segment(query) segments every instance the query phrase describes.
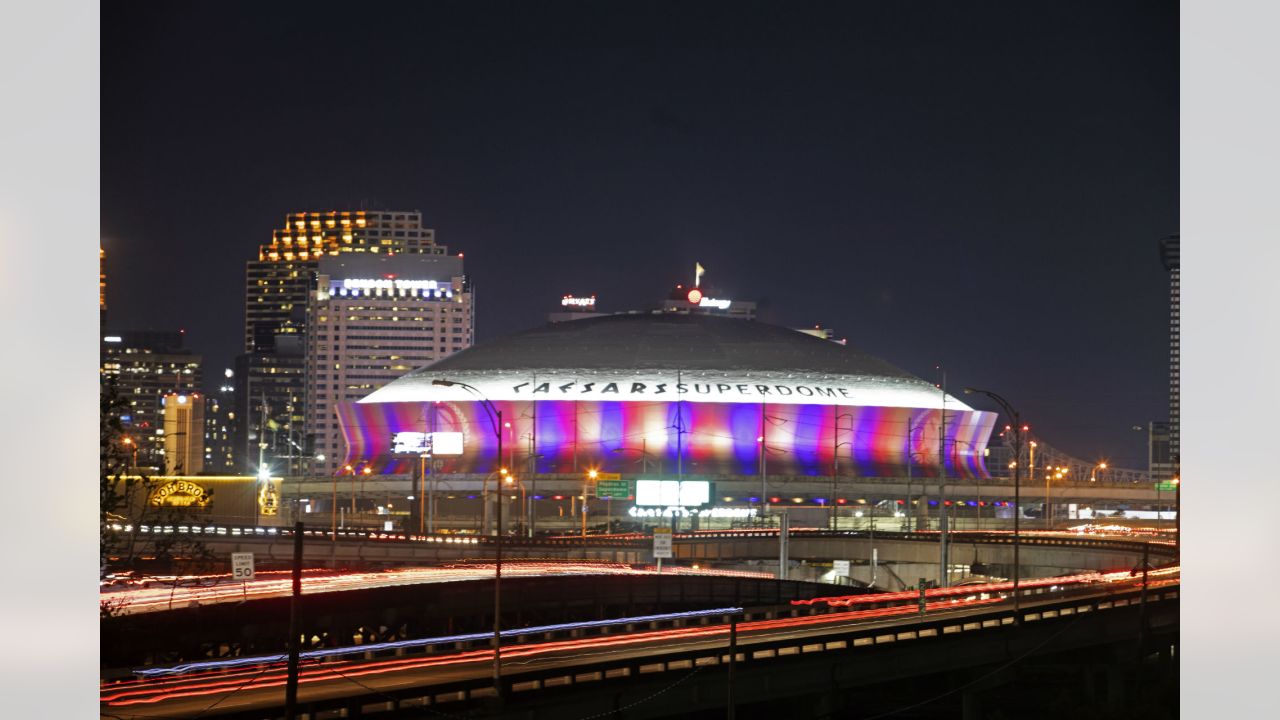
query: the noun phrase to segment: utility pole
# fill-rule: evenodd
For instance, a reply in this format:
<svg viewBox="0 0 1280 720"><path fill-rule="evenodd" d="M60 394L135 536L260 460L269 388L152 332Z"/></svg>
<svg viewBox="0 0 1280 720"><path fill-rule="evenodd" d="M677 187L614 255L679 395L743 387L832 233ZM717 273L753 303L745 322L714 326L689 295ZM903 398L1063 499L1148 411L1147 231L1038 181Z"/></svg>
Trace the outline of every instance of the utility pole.
<svg viewBox="0 0 1280 720"><path fill-rule="evenodd" d="M735 720L736 704L734 697L734 686L737 646L737 613L730 615L730 637L729 648L728 681L727 716L728 720Z"/></svg>
<svg viewBox="0 0 1280 720"><path fill-rule="evenodd" d="M939 464L940 470L939 493L940 557L940 583L942 587L950 587L949 574L948 519L946 507L946 479L947 475L945 446L946 442L946 373L943 369L941 386L942 394L942 403L939 442Z"/></svg>
<svg viewBox="0 0 1280 720"><path fill-rule="evenodd" d="M258 474L260 474L265 463L265 450L267 446L266 438L267 422L267 402L264 390L261 394L260 422L259 429L259 453Z"/></svg>
<svg viewBox="0 0 1280 720"><path fill-rule="evenodd" d="M1013 443L1015 499L1014 506L1013 565L1013 590L1014 620L1015 624L1021 624L1020 605L1020 559L1019 555L1020 541L1020 483L1022 434L1026 428L1022 424L1020 413L1016 410L1002 397L994 392L967 387L963 390L966 394L977 393L985 395L998 403L1012 421Z"/></svg>
<svg viewBox="0 0 1280 720"><path fill-rule="evenodd" d="M789 517L787 511L783 510L780 517L779 549L780 555L780 562L778 576L779 581L788 579L789 563Z"/></svg>
<svg viewBox="0 0 1280 720"><path fill-rule="evenodd" d="M682 446L683 424L683 390L682 375L679 369L677 371L677 389L679 396L677 403L677 420L676 424L677 436L677 463L678 479L682 481L683 475L683 457ZM664 475L664 468L660 467L660 475ZM642 440L642 448L645 447Z"/></svg>
<svg viewBox="0 0 1280 720"><path fill-rule="evenodd" d="M294 527L294 537L292 579L292 592L290 604L288 655L285 710L285 720L295 720L297 711L297 698L299 675L300 642L298 626L298 606L301 595L301 575L303 551L304 523L298 520Z"/></svg>

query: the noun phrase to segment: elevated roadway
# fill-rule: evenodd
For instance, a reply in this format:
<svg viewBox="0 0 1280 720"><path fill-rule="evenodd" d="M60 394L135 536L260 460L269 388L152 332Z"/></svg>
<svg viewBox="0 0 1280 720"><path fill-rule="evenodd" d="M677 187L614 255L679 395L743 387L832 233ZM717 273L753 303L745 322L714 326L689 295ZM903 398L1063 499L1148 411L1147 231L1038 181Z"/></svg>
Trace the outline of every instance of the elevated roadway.
<svg viewBox="0 0 1280 720"><path fill-rule="evenodd" d="M1168 657L1177 641L1179 583L1176 574L1154 573L1148 586L1137 578L1116 577L1104 583L1055 591L1048 588L1024 589L1019 609L1002 592L929 598L924 614L912 603L834 611L804 604L739 623L736 649L731 653L729 628L720 622L669 628L627 628L628 632L588 637L530 639L504 648L503 707L485 706L492 697L491 650L471 648L395 654L388 657L318 663L305 667L299 698L309 719L334 710L346 716L416 717L464 712L479 705L493 717L581 717L621 710L627 718L696 717L723 711L729 702L745 706L780 701L837 707L847 702L849 691L891 681L1015 664L1040 656L1082 652L1104 666L1108 656ZM281 717L284 675L277 664L216 674L159 681L108 683L102 687L102 715L120 718L203 717L250 718ZM732 686L727 673L731 656L737 672Z"/></svg>
<svg viewBox="0 0 1280 720"><path fill-rule="evenodd" d="M372 531L340 530L336 536L328 528L306 530L303 559L307 564L352 567L435 564L493 558L496 545L495 537L472 535L409 535ZM900 587L913 584L920 578L938 581L938 533L798 530L789 535L789 557L792 562L826 563L842 558L866 563L873 547ZM1174 557L1174 545L1166 541L1091 537L1067 533L1025 533L1019 537L1023 577L1038 577L1085 570L1105 570L1136 567L1146 553L1156 560ZM652 562L652 539L637 535L535 538L506 537L502 541L504 556L510 559L605 562L638 565ZM706 564L757 563L760 568L777 567L779 549L778 530L742 530L687 533L676 535L673 550L677 561ZM146 532L196 534L211 552L224 557L232 552L253 552L262 567L286 567L292 559L292 529L226 526L211 529L182 526L160 526ZM953 565L982 564L992 576L1011 577L1013 534L1004 532L952 532L950 557Z"/></svg>

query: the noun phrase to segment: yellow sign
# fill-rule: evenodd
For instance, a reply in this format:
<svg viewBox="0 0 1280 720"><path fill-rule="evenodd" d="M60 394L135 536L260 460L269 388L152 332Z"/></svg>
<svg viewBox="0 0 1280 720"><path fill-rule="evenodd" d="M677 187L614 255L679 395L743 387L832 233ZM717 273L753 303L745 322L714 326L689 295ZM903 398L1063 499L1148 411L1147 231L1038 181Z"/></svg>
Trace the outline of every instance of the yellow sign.
<svg viewBox="0 0 1280 720"><path fill-rule="evenodd" d="M597 472L594 477L595 479L600 480L621 480L621 473L613 473Z"/></svg>
<svg viewBox="0 0 1280 720"><path fill-rule="evenodd" d="M158 488L151 494L149 502L152 506L161 507L189 507L202 508L207 506L211 498L204 487L186 480L173 480Z"/></svg>
<svg viewBox="0 0 1280 720"><path fill-rule="evenodd" d="M271 485L268 484L263 486L259 494L258 500L259 508L259 514L265 516L275 516L279 514L278 495Z"/></svg>

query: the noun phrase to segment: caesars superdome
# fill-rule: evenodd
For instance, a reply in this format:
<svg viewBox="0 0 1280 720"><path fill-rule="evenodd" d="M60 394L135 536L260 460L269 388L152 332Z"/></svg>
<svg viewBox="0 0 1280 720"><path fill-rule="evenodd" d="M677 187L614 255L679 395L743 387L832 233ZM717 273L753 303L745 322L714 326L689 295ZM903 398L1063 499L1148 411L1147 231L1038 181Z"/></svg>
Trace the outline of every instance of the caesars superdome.
<svg viewBox="0 0 1280 720"><path fill-rule="evenodd" d="M909 461L915 476L937 476L941 457L951 477L988 476L982 458L996 415L977 411L933 385L864 352L783 327L734 318L670 313L632 313L555 323L475 346L396 380L358 402L339 405L337 414L349 449L345 464L382 473L409 473L415 470L427 436L434 440L437 472L489 472L498 461L495 429L503 433L503 462L535 463L538 473L572 473L592 468L608 472L637 473L643 463L649 472L694 475L754 475L765 462L770 475L808 476L853 475L864 477L902 477ZM482 399L503 416L497 428Z"/></svg>

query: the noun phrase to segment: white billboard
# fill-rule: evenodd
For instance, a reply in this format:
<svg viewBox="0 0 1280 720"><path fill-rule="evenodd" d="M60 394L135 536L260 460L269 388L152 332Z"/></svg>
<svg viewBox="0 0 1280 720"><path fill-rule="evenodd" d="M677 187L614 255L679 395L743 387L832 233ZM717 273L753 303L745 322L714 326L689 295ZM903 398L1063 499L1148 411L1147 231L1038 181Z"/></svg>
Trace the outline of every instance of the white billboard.
<svg viewBox="0 0 1280 720"><path fill-rule="evenodd" d="M436 432L432 433L412 432L398 432L393 436L392 445L392 452L396 454L422 454L429 453L435 456L454 456L463 454L463 435L459 432Z"/></svg>
<svg viewBox="0 0 1280 720"><path fill-rule="evenodd" d="M684 481L668 480L637 480L635 494L637 506L644 507L697 507L710 504L710 482L691 480Z"/></svg>

